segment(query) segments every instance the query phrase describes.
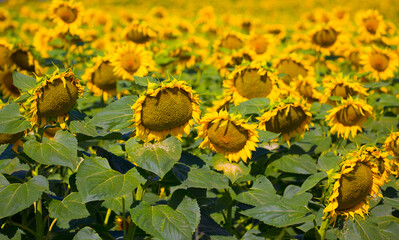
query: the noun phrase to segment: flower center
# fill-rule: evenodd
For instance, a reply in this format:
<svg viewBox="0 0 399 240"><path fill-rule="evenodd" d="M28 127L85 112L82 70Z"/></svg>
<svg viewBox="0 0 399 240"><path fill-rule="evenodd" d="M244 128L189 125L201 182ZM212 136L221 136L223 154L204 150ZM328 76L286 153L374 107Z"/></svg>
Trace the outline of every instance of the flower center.
<svg viewBox="0 0 399 240"><path fill-rule="evenodd" d="M279 110L277 114L268 121L266 123L266 127L267 131L270 131L276 133L287 133L291 132L295 130L302 125L302 124L306 119L306 115L302 108L300 106L294 107L290 106L288 113L287 112L287 108L281 109Z"/></svg>
<svg viewBox="0 0 399 240"><path fill-rule="evenodd" d="M227 48L231 50L234 50L242 48L244 46L244 42L236 36L234 35L228 35L227 37L222 40L220 46L224 48Z"/></svg>
<svg viewBox="0 0 399 240"><path fill-rule="evenodd" d="M63 5L59 7L55 10L55 11L58 17L62 19L64 22L69 24L74 22L77 19L78 15L77 9L69 7L70 6Z"/></svg>
<svg viewBox="0 0 399 240"><path fill-rule="evenodd" d="M21 133L12 134L0 133L0 145L7 144L11 144L15 142L22 137L23 133L24 132L19 132Z"/></svg>
<svg viewBox="0 0 399 240"><path fill-rule="evenodd" d="M362 116L361 112L353 106L351 104L343 109L337 112L337 120L345 126L352 126L357 125Z"/></svg>
<svg viewBox="0 0 399 240"><path fill-rule="evenodd" d="M245 130L228 120L223 120L211 125L208 129L208 136L211 143L220 148L221 148L227 152L237 152L241 150L245 147L247 140L247 134ZM221 124L224 123L224 125Z"/></svg>
<svg viewBox="0 0 399 240"><path fill-rule="evenodd" d="M20 68L27 71L31 71L30 72L34 71L34 66L31 66L29 63L29 56L27 51L22 50L18 49L20 50L15 51L11 56L12 61Z"/></svg>
<svg viewBox="0 0 399 240"><path fill-rule="evenodd" d="M111 64L107 61L108 62L103 62L96 70L92 75L93 83L98 87L101 89L106 90L111 90L116 89L116 81L117 77L115 76L113 71L114 67L110 65Z"/></svg>
<svg viewBox="0 0 399 240"><path fill-rule="evenodd" d="M38 112L39 117L55 117L60 116L68 112L72 107L75 103L78 97L78 90L76 86L72 84L66 76L66 84L65 88L62 79L56 79L51 83L50 83L44 87L42 96L38 100L38 106L37 104Z"/></svg>
<svg viewBox="0 0 399 240"><path fill-rule="evenodd" d="M348 96L354 96L358 94L358 92L348 86L344 86L343 84L339 84L335 86L335 87L331 92L331 96L339 96L343 98L343 99L347 99Z"/></svg>
<svg viewBox="0 0 399 240"><path fill-rule="evenodd" d="M261 76L256 69L246 69L241 72L235 75L234 84L236 88L238 93L242 96L248 99L264 97L267 97L272 90L272 82L268 76L266 75Z"/></svg>
<svg viewBox="0 0 399 240"><path fill-rule="evenodd" d="M254 49L257 54L262 54L266 52L268 46L268 42L266 38L262 36L260 36L258 37L252 41L252 44Z"/></svg>
<svg viewBox="0 0 399 240"><path fill-rule="evenodd" d="M298 88L299 92L308 102L312 102L317 101L317 99L313 97L313 87L309 84L305 82L302 82L299 86Z"/></svg>
<svg viewBox="0 0 399 240"><path fill-rule="evenodd" d="M364 20L363 21L365 27L368 32L374 35L375 34L376 34L379 24L378 18L377 20L375 17L370 17Z"/></svg>
<svg viewBox="0 0 399 240"><path fill-rule="evenodd" d="M375 53L371 55L370 59L371 65L373 68L379 72L383 72L388 66L389 64L389 60L388 56L385 55L380 53Z"/></svg>
<svg viewBox="0 0 399 240"><path fill-rule="evenodd" d="M373 178L371 169L366 164L358 163L351 172L342 175L340 180L339 195L337 198L338 202L338 206L336 210L341 211L347 210L352 208L356 206L366 199L370 192L372 188L373 182Z"/></svg>
<svg viewBox="0 0 399 240"><path fill-rule="evenodd" d="M307 75L307 71L303 65L292 60L288 59L283 59L278 65L277 69L279 73L283 73L288 74L281 78L287 84L289 84L292 79L297 77L300 75L302 75L304 77L308 76Z"/></svg>
<svg viewBox="0 0 399 240"><path fill-rule="evenodd" d="M5 21L7 18L4 14L0 12L0 22Z"/></svg>
<svg viewBox="0 0 399 240"><path fill-rule="evenodd" d="M359 51L354 51L349 54L349 59L351 62L355 67L359 67L360 65Z"/></svg>
<svg viewBox="0 0 399 240"><path fill-rule="evenodd" d="M336 42L338 34L334 29L330 28L326 29L323 29L315 33L312 38L313 42L318 45L324 48L327 48L331 46Z"/></svg>
<svg viewBox="0 0 399 240"><path fill-rule="evenodd" d="M136 72L139 68L141 63L140 58L136 53L132 52L126 52L121 58L121 66L128 72L132 74Z"/></svg>
<svg viewBox="0 0 399 240"><path fill-rule="evenodd" d="M19 96L20 94L19 90L18 88L14 86L13 82L13 78L12 73L11 71L7 71L0 80L1 80L1 82L6 88L8 90L12 93L13 96Z"/></svg>
<svg viewBox="0 0 399 240"><path fill-rule="evenodd" d="M144 44L148 42L152 39L149 35L142 32L135 28L129 31L126 36L127 39L134 42L138 44Z"/></svg>
<svg viewBox="0 0 399 240"><path fill-rule="evenodd" d="M184 91L180 89L176 88L166 89L161 91L155 96L146 96L145 100L142 105L142 113L141 120L143 126L151 130L160 131L169 130L185 125L192 117L192 103L188 94Z"/></svg>

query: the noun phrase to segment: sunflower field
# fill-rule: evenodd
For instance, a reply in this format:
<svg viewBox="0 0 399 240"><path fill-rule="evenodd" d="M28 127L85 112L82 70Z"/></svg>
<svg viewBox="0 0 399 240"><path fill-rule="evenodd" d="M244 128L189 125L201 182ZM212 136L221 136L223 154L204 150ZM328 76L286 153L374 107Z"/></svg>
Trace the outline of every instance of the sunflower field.
<svg viewBox="0 0 399 240"><path fill-rule="evenodd" d="M76 240L93 239L227 240L296 239L399 240L399 52L399 2L392 0L382 1L252 1L222 0L218 1L96 0L0 0L0 239Z"/></svg>

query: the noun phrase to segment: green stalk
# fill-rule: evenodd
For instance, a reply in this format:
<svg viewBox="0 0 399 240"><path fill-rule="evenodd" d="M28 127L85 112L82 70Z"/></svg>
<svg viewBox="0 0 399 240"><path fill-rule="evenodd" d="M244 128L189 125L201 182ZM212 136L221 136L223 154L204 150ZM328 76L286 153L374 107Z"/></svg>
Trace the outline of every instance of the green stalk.
<svg viewBox="0 0 399 240"><path fill-rule="evenodd" d="M328 216L327 213L324 215L324 218L319 230L318 229L319 236L316 237L320 240L324 240L326 235L326 233L328 229L331 217L330 219L330 217L326 217Z"/></svg>
<svg viewBox="0 0 399 240"><path fill-rule="evenodd" d="M122 206L123 210L122 217L122 226L124 238L126 238L126 218L125 213L126 215L125 210L126 212L125 207L125 198L126 197L122 196Z"/></svg>
<svg viewBox="0 0 399 240"><path fill-rule="evenodd" d="M283 239L284 236L286 231L286 227L283 227L283 228L280 233L275 239L275 240L279 240Z"/></svg>
<svg viewBox="0 0 399 240"><path fill-rule="evenodd" d="M42 209L42 206L41 197L36 203L35 215L36 223L36 239L39 240L44 240L43 229Z"/></svg>

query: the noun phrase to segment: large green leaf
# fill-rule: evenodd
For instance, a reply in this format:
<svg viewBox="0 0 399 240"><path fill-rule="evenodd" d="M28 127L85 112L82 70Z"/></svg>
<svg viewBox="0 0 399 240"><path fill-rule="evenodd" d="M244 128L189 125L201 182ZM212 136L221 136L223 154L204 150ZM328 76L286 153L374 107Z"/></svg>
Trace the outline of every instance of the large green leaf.
<svg viewBox="0 0 399 240"><path fill-rule="evenodd" d="M27 92L35 88L36 84L36 79L34 78L20 73L15 70L13 73L13 85L18 88L22 90L22 92Z"/></svg>
<svg viewBox="0 0 399 240"><path fill-rule="evenodd" d="M73 192L70 194L61 201L57 200L52 200L50 204L49 205L49 209L50 215L52 218L67 219L78 219L86 217L90 215L90 214L86 208L85 205L82 200L81 194L77 192Z"/></svg>
<svg viewBox="0 0 399 240"><path fill-rule="evenodd" d="M130 158L135 163L139 166L156 174L162 178L165 174L171 170L174 165L180 158L182 151L181 142L177 138L173 137L169 137L164 141L152 144L153 143L145 143L143 144L139 143L137 139L133 138L129 139L126 145L126 150Z"/></svg>
<svg viewBox="0 0 399 240"><path fill-rule="evenodd" d="M20 132L30 127L31 126L29 122L25 120L23 116L20 114L19 109L19 105L15 103L11 103L7 105L0 109L0 133L5 133L12 134Z"/></svg>
<svg viewBox="0 0 399 240"><path fill-rule="evenodd" d="M393 207L397 209L399 209L399 199L397 198L391 198L385 197L384 199L384 203L389 206Z"/></svg>
<svg viewBox="0 0 399 240"><path fill-rule="evenodd" d="M179 205L176 210L184 215L189 223L192 232L194 232L200 221L201 216L199 207L197 201L188 197L185 197L181 203Z"/></svg>
<svg viewBox="0 0 399 240"><path fill-rule="evenodd" d="M327 177L327 176L326 172L319 172L315 174L310 176L306 179L302 185L300 190L299 193L303 193L314 187L318 182Z"/></svg>
<svg viewBox="0 0 399 240"><path fill-rule="evenodd" d="M232 108L229 112L234 113L240 113L241 115L258 114L270 104L270 100L267 98L253 98L241 103L237 106Z"/></svg>
<svg viewBox="0 0 399 240"><path fill-rule="evenodd" d="M97 113L93 118L91 123L96 126L112 131L122 129L132 125L133 111L131 108L138 96L130 95L132 96L126 96L112 103Z"/></svg>
<svg viewBox="0 0 399 240"><path fill-rule="evenodd" d="M69 167L74 170L78 165L79 158L77 156L77 141L74 135L66 131L57 131L53 139L48 139L44 137L42 143L36 141L35 137L32 137L25 143L24 150L29 157L40 163L47 165L59 165Z"/></svg>
<svg viewBox="0 0 399 240"><path fill-rule="evenodd" d="M101 205L119 214L122 214L123 212L123 196L116 198L112 198L105 200ZM124 195L125 199L125 211L133 202L133 197L131 193ZM147 195L147 192L146 193Z"/></svg>
<svg viewBox="0 0 399 240"><path fill-rule="evenodd" d="M281 133L275 133L268 131L266 131L258 130L259 138L261 142L265 142L265 143L277 138L280 134Z"/></svg>
<svg viewBox="0 0 399 240"><path fill-rule="evenodd" d="M172 239L177 240L182 239L191 239L193 231L190 223L183 213L173 210L170 206L162 205L152 206L145 202L141 202L139 205L131 210L131 216L134 223L146 232L159 239L169 240Z"/></svg>
<svg viewBox="0 0 399 240"><path fill-rule="evenodd" d="M271 164L273 166L284 172L303 174L313 174L317 172L316 163L316 162L311 156L307 155L286 155L278 159Z"/></svg>
<svg viewBox="0 0 399 240"><path fill-rule="evenodd" d="M229 186L229 179L224 175L211 170L207 167L203 167L201 168L191 168L191 169L188 173L188 178L183 181L181 185L178 186L178 188L189 188L191 187L198 188L213 189L211 188L222 189L227 189Z"/></svg>
<svg viewBox="0 0 399 240"><path fill-rule="evenodd" d="M3 174L0 174L0 190L6 187L10 184L6 178L5 178Z"/></svg>
<svg viewBox="0 0 399 240"><path fill-rule="evenodd" d="M107 160L99 157L92 157L84 160L79 166L77 176L77 187L82 196L83 202L86 202L98 200L104 200L112 198L117 198L128 193L133 191L138 185L144 183L145 179L139 174L136 168L132 168L125 175L111 169Z"/></svg>
<svg viewBox="0 0 399 240"><path fill-rule="evenodd" d="M271 182L264 176L260 176L255 180L253 185L249 191L243 192L237 195L236 200L250 205L257 206L263 205L276 202L280 200Z"/></svg>
<svg viewBox="0 0 399 240"><path fill-rule="evenodd" d="M380 240L384 239L384 238L379 230L377 225L371 222L369 222L356 215L355 216L354 220L349 220L347 221L345 226L338 236L340 239L347 240L359 239L366 240Z"/></svg>
<svg viewBox="0 0 399 240"><path fill-rule="evenodd" d="M235 163L233 163L229 161L221 154L216 154L212 159L212 164L214 168L218 170L223 169L223 171L224 175L228 177L232 183L233 183L240 178L247 176L250 172L250 168L246 166L243 162Z"/></svg>
<svg viewBox="0 0 399 240"><path fill-rule="evenodd" d="M342 160L342 158L338 156L333 153L329 152L329 153L324 154L319 157L318 162L317 168L323 171L327 172L332 169L338 170L337 169L339 168L339 164Z"/></svg>
<svg viewBox="0 0 399 240"><path fill-rule="evenodd" d="M79 231L74 237L73 240L101 240L100 236L97 234L95 230L89 227L85 227Z"/></svg>
<svg viewBox="0 0 399 240"><path fill-rule="evenodd" d="M18 183L10 184L0 190L0 218L11 216L26 208L30 206L39 199L43 192L49 188L48 182L46 178L40 175L31 179L27 182L22 184Z"/></svg>

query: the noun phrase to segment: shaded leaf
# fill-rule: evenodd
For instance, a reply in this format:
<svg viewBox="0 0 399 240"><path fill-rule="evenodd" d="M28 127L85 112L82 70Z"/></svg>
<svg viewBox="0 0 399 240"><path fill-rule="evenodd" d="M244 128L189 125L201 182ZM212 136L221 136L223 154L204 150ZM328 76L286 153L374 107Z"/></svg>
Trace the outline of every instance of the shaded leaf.
<svg viewBox="0 0 399 240"><path fill-rule="evenodd" d="M76 169L79 159L77 156L77 141L74 135L67 131L57 131L53 139L43 138L42 143L36 141L35 137L32 137L25 143L24 148L25 153L34 160L40 163L47 165L59 165L69 167L72 169Z"/></svg>
<svg viewBox="0 0 399 240"><path fill-rule="evenodd" d="M123 212L123 196L115 198L110 198L106 200L101 205L119 214L122 214ZM126 194L125 197L125 209L127 209L133 202L133 198L132 194ZM147 192L146 193L147 195Z"/></svg>
<svg viewBox="0 0 399 240"><path fill-rule="evenodd" d="M275 202L279 200L279 198L271 182L264 176L258 176L255 181L253 185L249 191L240 193L237 195L236 200L243 203L255 206L258 206Z"/></svg>
<svg viewBox="0 0 399 240"><path fill-rule="evenodd" d="M144 87L148 86L149 83L155 83L155 84L159 82L154 78L150 76L143 77L133 76L134 80L135 83L141 86L146 86Z"/></svg>
<svg viewBox="0 0 399 240"><path fill-rule="evenodd" d="M53 218L66 219L77 219L86 217L90 215L83 202L80 193L76 192L73 192L70 194L61 201L55 199L50 202L49 207L50 216Z"/></svg>
<svg viewBox="0 0 399 240"><path fill-rule="evenodd" d="M73 240L101 240L100 236L97 234L95 230L89 227L85 227L79 231L74 237Z"/></svg>
<svg viewBox="0 0 399 240"><path fill-rule="evenodd" d="M191 169L188 173L187 177L178 188L201 188L210 189L214 188L219 189L227 189L229 186L229 180L225 175L212 171L208 168L204 167L199 169L197 168L191 168Z"/></svg>
<svg viewBox="0 0 399 240"><path fill-rule="evenodd" d="M327 177L327 176L326 172L319 172L315 174L310 176L306 179L302 185L298 194L304 193L305 192L312 188L321 180Z"/></svg>
<svg viewBox="0 0 399 240"><path fill-rule="evenodd" d="M22 74L15 70L12 75L13 77L13 85L18 88L22 90L22 92L27 92L35 88L36 84L36 79L32 77Z"/></svg>
<svg viewBox="0 0 399 240"><path fill-rule="evenodd" d="M280 170L284 172L296 173L301 174L313 174L317 172L316 164L315 161L311 156L307 155L286 155L278 159L271 164L272 165Z"/></svg>
<svg viewBox="0 0 399 240"><path fill-rule="evenodd" d="M342 158L338 156L333 153L329 152L329 153L324 154L319 157L317 167L320 170L327 172L332 169L338 169L339 167L339 163L341 162Z"/></svg>
<svg viewBox="0 0 399 240"><path fill-rule="evenodd" d="M40 198L43 192L49 188L47 179L40 175L31 179L27 182L22 184L17 183L11 184L5 187L0 190L0 218L11 216L27 208Z"/></svg>
<svg viewBox="0 0 399 240"><path fill-rule="evenodd" d="M279 133L275 133L267 131L258 130L259 138L260 141L263 142L270 142L270 141L275 139L281 134Z"/></svg>
<svg viewBox="0 0 399 240"><path fill-rule="evenodd" d="M238 112L239 113L242 115L256 114L260 115L260 112L264 109L270 104L270 100L267 98L253 98L241 103L237 106L232 108L229 112L232 113Z"/></svg>
<svg viewBox="0 0 399 240"><path fill-rule="evenodd" d="M192 199L188 197L185 197L181 203L179 205L176 210L177 211L181 213L185 216L189 223L191 228L191 231L194 232L200 221L201 217L200 209L196 200Z"/></svg>
<svg viewBox="0 0 399 240"><path fill-rule="evenodd" d="M233 163L229 161L221 154L216 154L212 159L212 164L215 169L219 171L223 171L224 175L228 177L232 183L236 182L236 180L249 174L250 172L250 168L246 166L243 162L235 163Z"/></svg>
<svg viewBox="0 0 399 240"><path fill-rule="evenodd" d="M381 234L376 224L367 221L356 215L355 216L354 220L349 220L344 228L340 233L343 236L339 236L344 240L351 240L355 239L370 240L380 240L385 238L381 235Z"/></svg>
<svg viewBox="0 0 399 240"><path fill-rule="evenodd" d="M10 103L10 104L3 106L0 110L0 133L5 133L12 134L20 132L25 130L26 129L31 127L30 123L20 114L19 109L19 105L15 103Z"/></svg>

